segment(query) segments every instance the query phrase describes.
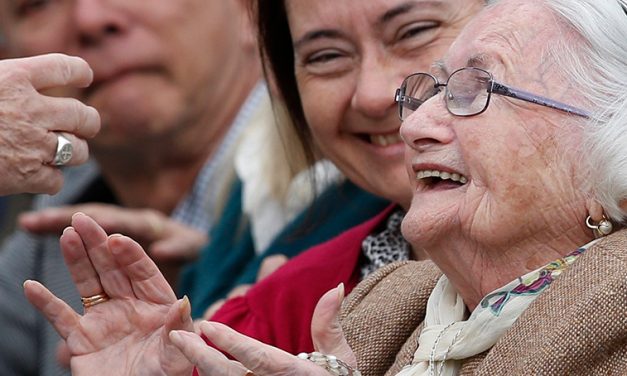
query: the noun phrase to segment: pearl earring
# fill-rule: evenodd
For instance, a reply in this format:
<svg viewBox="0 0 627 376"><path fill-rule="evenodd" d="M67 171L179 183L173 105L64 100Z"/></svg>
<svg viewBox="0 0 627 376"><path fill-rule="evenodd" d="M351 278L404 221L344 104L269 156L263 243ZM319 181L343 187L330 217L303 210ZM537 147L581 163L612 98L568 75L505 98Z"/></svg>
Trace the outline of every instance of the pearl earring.
<svg viewBox="0 0 627 376"><path fill-rule="evenodd" d="M586 219L586 226L591 229L592 229L594 234L597 238L605 236L610 234L613 230L613 225L611 221L610 221L603 215L602 219L596 224L591 223L592 219L589 215Z"/></svg>

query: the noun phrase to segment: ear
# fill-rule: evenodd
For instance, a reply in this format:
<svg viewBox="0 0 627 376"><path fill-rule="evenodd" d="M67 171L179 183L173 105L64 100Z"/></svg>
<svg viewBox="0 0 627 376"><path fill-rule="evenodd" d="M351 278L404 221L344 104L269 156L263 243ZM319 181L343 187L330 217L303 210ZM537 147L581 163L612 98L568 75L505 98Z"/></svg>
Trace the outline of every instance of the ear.
<svg viewBox="0 0 627 376"><path fill-rule="evenodd" d="M586 203L588 213L593 221L597 222L603 219L604 213L603 208L599 202L595 199L593 198L589 198L587 204Z"/></svg>

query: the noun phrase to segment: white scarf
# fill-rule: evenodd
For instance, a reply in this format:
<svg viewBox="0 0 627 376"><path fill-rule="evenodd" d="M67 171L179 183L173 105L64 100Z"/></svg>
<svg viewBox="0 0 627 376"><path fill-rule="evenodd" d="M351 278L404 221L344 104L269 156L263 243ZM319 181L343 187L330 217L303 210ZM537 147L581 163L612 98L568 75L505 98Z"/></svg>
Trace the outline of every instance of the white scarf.
<svg viewBox="0 0 627 376"><path fill-rule="evenodd" d="M412 363L401 370L396 376L457 375L461 365L461 361L490 349L549 284L556 277L569 265L574 261L578 254L591 245L591 242L578 250L577 254L568 256L529 273L507 284L484 297L468 319L464 321L466 310L463 300L444 275L440 278L428 300L424 327L418 339L418 348L414 355ZM545 278L539 280L543 274Z"/></svg>

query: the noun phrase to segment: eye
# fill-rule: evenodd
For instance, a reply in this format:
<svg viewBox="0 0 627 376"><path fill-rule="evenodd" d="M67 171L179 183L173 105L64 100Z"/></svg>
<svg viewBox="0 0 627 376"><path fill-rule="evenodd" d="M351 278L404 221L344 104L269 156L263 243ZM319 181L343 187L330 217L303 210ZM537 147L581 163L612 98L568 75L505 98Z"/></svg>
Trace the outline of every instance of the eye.
<svg viewBox="0 0 627 376"><path fill-rule="evenodd" d="M15 13L19 16L27 16L38 12L46 8L53 0L23 0L16 5L15 9Z"/></svg>
<svg viewBox="0 0 627 376"><path fill-rule="evenodd" d="M343 55L339 51L333 50L327 50L315 53L309 56L305 60L305 64L323 64L331 62L332 60L341 58Z"/></svg>
<svg viewBox="0 0 627 376"><path fill-rule="evenodd" d="M429 32L434 30L440 26L439 22L431 21L426 21L422 22L415 22L404 26L397 32L398 40L405 40L421 36Z"/></svg>
<svg viewBox="0 0 627 376"><path fill-rule="evenodd" d="M309 73L322 76L340 74L350 69L351 63L351 56L345 51L334 48L330 48L328 49L319 50L310 54L303 56L302 65Z"/></svg>

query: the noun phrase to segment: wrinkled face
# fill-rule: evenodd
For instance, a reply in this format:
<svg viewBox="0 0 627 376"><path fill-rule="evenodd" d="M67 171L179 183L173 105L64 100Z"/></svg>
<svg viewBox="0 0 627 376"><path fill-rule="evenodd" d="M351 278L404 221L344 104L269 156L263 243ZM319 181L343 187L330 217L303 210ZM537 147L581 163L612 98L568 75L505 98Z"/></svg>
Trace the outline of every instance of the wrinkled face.
<svg viewBox="0 0 627 376"><path fill-rule="evenodd" d="M94 84L86 90L76 94L78 98L97 108L103 120L103 130L97 139L97 143L126 142L160 136L185 125L188 120L197 118L217 94L228 92L221 80L229 61L241 51L240 33L241 13L233 0L20 0L4 0L3 5L3 27L7 33L10 51L16 57L52 52L61 52L82 57L90 64L95 74Z"/></svg>
<svg viewBox="0 0 627 376"><path fill-rule="evenodd" d="M450 243L459 241L479 247L516 247L532 239L557 238L573 232L585 215L585 199L580 190L582 177L579 154L582 132L582 119L556 110L493 94L488 109L482 114L471 117L456 117L447 112L442 92L426 102L403 123L401 133L408 146L406 158L407 170L412 178L413 198L412 205L403 225L403 233L413 245L428 250L451 249ZM545 53L546 40L556 40L568 31L558 24L549 11L534 2L508 1L481 14L461 33L442 63L446 71L435 69L435 74L442 83L457 68L472 65L489 70L499 82L566 103L585 108L568 76L563 75L553 56ZM435 171L447 178L455 174L465 177L465 184L440 177L424 177L426 171Z"/></svg>
<svg viewBox="0 0 627 376"><path fill-rule="evenodd" d="M394 99L395 92L404 77L413 72L428 69L434 60L441 57L464 25L484 5L482 0L413 0L342 0L285 0L295 53L295 68L299 90L305 115L314 137L322 152L338 166L349 179L372 193L406 205L411 198L403 161L403 145L398 134L400 125Z"/></svg>

